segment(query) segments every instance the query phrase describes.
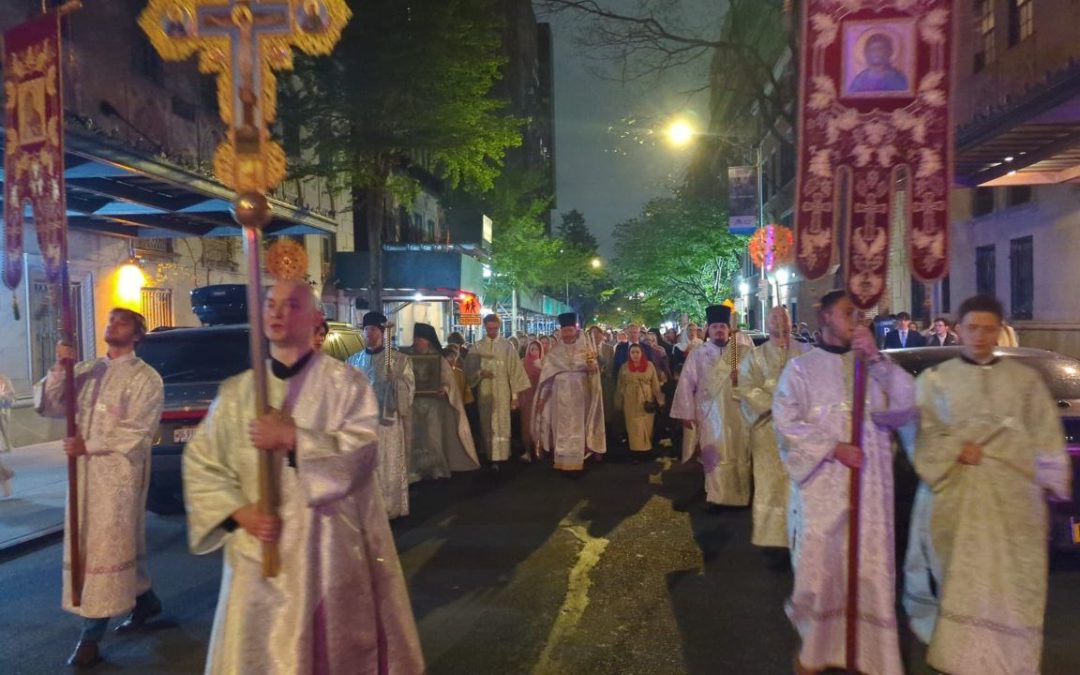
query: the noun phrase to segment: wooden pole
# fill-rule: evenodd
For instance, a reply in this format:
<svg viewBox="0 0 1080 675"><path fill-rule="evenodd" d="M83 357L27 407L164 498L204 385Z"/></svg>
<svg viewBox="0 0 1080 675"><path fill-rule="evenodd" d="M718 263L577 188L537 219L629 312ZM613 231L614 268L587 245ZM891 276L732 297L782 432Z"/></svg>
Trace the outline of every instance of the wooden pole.
<svg viewBox="0 0 1080 675"><path fill-rule="evenodd" d="M259 418L268 412L268 403L266 365L267 353L263 325L262 272L261 256L263 241L262 229L270 219L270 208L264 196L252 193L239 195L234 204L235 219L243 226L245 256L248 268L247 291L247 310L250 328L249 333L251 362L254 379L255 415ZM276 453L258 450L259 510L264 514L277 515L280 499L280 456ZM276 577L280 569L280 552L277 542L263 542L262 547L263 574L266 579Z"/></svg>
<svg viewBox="0 0 1080 675"><path fill-rule="evenodd" d="M846 671L852 675L858 673L857 665L858 629L858 607L860 533L861 469L853 468L850 473L849 494L848 569L846 617ZM862 438L866 389L866 366L863 360L857 356L855 361L854 372L851 433L850 444L861 449L863 445Z"/></svg>
<svg viewBox="0 0 1080 675"><path fill-rule="evenodd" d="M71 603L75 607L80 607L84 576L84 567L81 552L81 545L79 512L78 458L68 455L67 460L67 471L68 485L67 498L68 520L67 535L69 543ZM74 333L74 323L71 306L69 274L65 236L63 248L63 260L60 283L61 287L61 338L64 344L74 348L76 344ZM76 397L74 371L74 359L68 358L61 361L64 371L64 392L66 427L66 437L75 437L79 432L76 421Z"/></svg>

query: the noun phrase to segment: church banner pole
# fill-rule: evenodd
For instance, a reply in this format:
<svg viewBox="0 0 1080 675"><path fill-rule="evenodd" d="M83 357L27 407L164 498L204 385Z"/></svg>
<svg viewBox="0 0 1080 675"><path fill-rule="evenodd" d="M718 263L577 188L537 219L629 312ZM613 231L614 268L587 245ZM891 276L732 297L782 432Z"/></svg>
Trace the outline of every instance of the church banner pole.
<svg viewBox="0 0 1080 675"><path fill-rule="evenodd" d="M851 675L858 673L857 664L858 636L858 610L860 530L861 482L861 468L852 468L850 472L849 495L848 568L846 613L846 670ZM862 357L856 356L854 368L851 431L850 445L862 448L862 441L866 390L866 365Z"/></svg>

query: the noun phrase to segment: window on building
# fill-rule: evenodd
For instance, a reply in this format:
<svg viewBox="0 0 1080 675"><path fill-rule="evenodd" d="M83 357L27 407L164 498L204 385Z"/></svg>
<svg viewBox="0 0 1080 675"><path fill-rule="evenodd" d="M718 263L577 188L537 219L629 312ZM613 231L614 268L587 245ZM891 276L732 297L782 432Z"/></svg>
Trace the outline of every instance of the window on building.
<svg viewBox="0 0 1080 675"><path fill-rule="evenodd" d="M976 292L980 294L996 295L996 276L995 245L977 247L976 252Z"/></svg>
<svg viewBox="0 0 1080 675"><path fill-rule="evenodd" d="M946 314L951 312L951 291L950 276L946 275L940 282L940 313Z"/></svg>
<svg viewBox="0 0 1080 675"><path fill-rule="evenodd" d="M1029 320L1033 318L1033 302L1034 290L1033 267L1033 236L1027 236L1011 240L1010 245L1010 294L1011 318L1018 320Z"/></svg>
<svg viewBox="0 0 1080 675"><path fill-rule="evenodd" d="M920 328L925 328L929 323L929 319L930 309L927 303L927 285L916 278L912 275L911 282L911 300L910 313L913 319L917 320L920 324Z"/></svg>
<svg viewBox="0 0 1080 675"><path fill-rule="evenodd" d="M994 210L994 192L993 188L976 188L973 192L973 200L972 211L974 218L991 214Z"/></svg>
<svg viewBox="0 0 1080 675"><path fill-rule="evenodd" d="M1034 0L1008 0L1009 15L1008 20L1008 35L1009 47L1014 46L1031 35L1034 28L1034 14L1033 10Z"/></svg>
<svg viewBox="0 0 1080 675"><path fill-rule="evenodd" d="M174 320L172 290L164 288L146 288L141 289L142 312L147 321L147 329L151 330L163 326L174 326Z"/></svg>
<svg viewBox="0 0 1080 675"><path fill-rule="evenodd" d="M56 295L60 293L59 285L51 284L45 281L44 272L39 268L32 269L29 290L29 312L31 339L31 374L32 382L37 382L45 376L56 360L56 346L61 338L60 303ZM83 320L82 286L81 282L71 282L70 287L71 310L74 322L76 361L84 360L88 355L84 349L82 328Z"/></svg>
<svg viewBox="0 0 1080 675"><path fill-rule="evenodd" d="M979 72L996 60L994 4L994 0L975 0L975 12L977 33L975 42L976 46L974 58L974 71Z"/></svg>
<svg viewBox="0 0 1080 675"><path fill-rule="evenodd" d="M1006 192L1006 204L1010 207L1017 206L1031 202L1033 197L1033 190L1031 186L1010 186Z"/></svg>

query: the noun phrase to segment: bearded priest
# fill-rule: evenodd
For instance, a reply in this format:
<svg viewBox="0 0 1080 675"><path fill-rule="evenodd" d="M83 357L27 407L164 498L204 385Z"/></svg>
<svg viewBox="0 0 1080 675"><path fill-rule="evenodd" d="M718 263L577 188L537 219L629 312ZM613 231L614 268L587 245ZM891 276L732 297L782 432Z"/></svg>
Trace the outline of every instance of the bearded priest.
<svg viewBox="0 0 1080 675"><path fill-rule="evenodd" d="M305 282L278 282L267 295L263 326L270 343L270 363L255 366L267 368L269 413L255 417L253 372L248 370L223 382L209 413L184 450L183 464L190 547L198 555L225 548L222 584L206 664L206 673L249 673L263 675L311 675L317 673L422 673L424 665L409 599L376 477L378 412L374 394L363 373L311 349L314 332L320 320L311 288ZM279 452L286 461L280 473L281 503L279 517L259 511L258 454ZM281 558L280 572L274 578L263 578L261 544L277 542Z"/></svg>

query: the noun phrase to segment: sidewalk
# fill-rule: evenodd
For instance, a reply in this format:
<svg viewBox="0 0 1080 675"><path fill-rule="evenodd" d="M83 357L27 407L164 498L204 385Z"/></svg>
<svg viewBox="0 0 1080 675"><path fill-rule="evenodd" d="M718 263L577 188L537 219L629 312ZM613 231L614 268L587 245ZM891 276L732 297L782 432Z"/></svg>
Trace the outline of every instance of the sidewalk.
<svg viewBox="0 0 1080 675"><path fill-rule="evenodd" d="M66 458L62 451L60 441L20 447L2 455L2 461L16 472L12 482L13 495L6 499L0 498L0 551L58 531L63 529L65 502L67 483Z"/></svg>

